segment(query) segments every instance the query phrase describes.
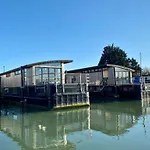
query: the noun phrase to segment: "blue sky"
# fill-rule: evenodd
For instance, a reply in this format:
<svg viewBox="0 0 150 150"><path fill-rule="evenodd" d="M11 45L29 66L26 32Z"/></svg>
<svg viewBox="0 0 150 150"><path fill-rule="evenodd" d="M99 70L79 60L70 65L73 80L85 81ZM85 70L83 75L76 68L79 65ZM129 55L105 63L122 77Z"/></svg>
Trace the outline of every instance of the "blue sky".
<svg viewBox="0 0 150 150"><path fill-rule="evenodd" d="M133 57L139 60L139 53L142 52L142 62L143 66L150 66L149 56L150 50L150 0L23 0L25 1L17 0L1 0L0 3L0 56L0 71L2 71L2 66L6 66L6 70L7 70L26 64L38 61L60 59L74 59L73 63L66 66L67 69L70 69L95 65L98 63L104 46L113 43L126 51L129 57Z"/></svg>

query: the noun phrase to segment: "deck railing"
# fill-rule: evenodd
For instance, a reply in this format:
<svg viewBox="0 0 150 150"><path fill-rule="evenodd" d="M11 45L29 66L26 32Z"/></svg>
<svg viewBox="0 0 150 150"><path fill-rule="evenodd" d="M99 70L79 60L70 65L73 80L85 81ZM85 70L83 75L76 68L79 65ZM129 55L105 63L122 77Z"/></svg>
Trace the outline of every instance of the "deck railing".
<svg viewBox="0 0 150 150"><path fill-rule="evenodd" d="M57 93L80 93L80 92L84 93L88 91L87 88L87 84L81 84L69 83L71 84L67 84L57 85Z"/></svg>
<svg viewBox="0 0 150 150"><path fill-rule="evenodd" d="M106 77L102 77L104 78L96 76L94 77L96 78L92 77L90 79L90 75L85 73L67 73L66 76L66 83L88 83L90 85L101 85L99 86L106 85L119 85L132 84L132 77L124 77L120 78Z"/></svg>
<svg viewBox="0 0 150 150"><path fill-rule="evenodd" d="M103 79L99 81L98 80L96 81L91 82L90 80L88 84L91 85L108 86L106 85L122 85L133 84L132 79L133 78L109 78L111 79L107 78L103 78Z"/></svg>

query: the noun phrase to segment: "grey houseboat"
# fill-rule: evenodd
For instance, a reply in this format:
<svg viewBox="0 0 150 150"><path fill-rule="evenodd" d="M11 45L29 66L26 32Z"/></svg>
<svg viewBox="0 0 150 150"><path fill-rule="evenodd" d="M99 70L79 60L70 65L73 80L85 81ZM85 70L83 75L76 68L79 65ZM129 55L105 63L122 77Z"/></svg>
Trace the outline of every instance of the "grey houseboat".
<svg viewBox="0 0 150 150"><path fill-rule="evenodd" d="M135 85L133 82L133 73L135 72L133 69L122 66L111 64L102 64L100 65L83 68L72 70L67 71L68 74L66 74L66 82L69 83L74 83L79 82L80 79L77 76L76 78L77 74L81 74L81 82L84 83L87 78L86 74L87 76L88 74L88 84L90 96L90 101L92 102L93 101L98 100L98 102L102 101L106 101L106 99L115 99L116 101L116 98L123 99L131 98L132 99L141 99L141 92L140 85ZM92 97L93 100L91 100Z"/></svg>
<svg viewBox="0 0 150 150"><path fill-rule="evenodd" d="M82 83L65 83L64 63L65 64L70 63L73 61L71 60L55 60L51 61L44 61L30 64L22 66L17 68L0 74L0 78L1 96L3 98L12 98L16 101L20 101L20 99L24 102L31 104L35 104L43 106L48 106L48 108L56 108L60 107L84 105L89 105L89 101L88 90L86 82L84 84Z"/></svg>
<svg viewBox="0 0 150 150"><path fill-rule="evenodd" d="M67 71L68 75L66 75L67 77L67 82L71 82L73 81L69 79L73 77L74 77L74 82L77 81L79 80L75 79L76 76L72 73L78 74L76 73L82 73L82 75L87 74L88 74L89 78L89 85L103 85L107 83L107 85L121 85L132 84L132 75L134 71L135 70L126 67L112 64L103 64L105 65L93 66L85 68L78 69L72 70ZM83 80L81 81L85 81L83 77L82 78Z"/></svg>

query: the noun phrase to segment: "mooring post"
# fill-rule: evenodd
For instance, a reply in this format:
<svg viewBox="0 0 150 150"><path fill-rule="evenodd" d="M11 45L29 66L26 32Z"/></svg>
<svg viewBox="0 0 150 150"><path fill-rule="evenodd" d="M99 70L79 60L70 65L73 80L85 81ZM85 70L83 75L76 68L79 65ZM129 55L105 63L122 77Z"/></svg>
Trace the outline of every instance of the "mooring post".
<svg viewBox="0 0 150 150"><path fill-rule="evenodd" d="M61 100L61 106L63 106L64 99L65 87L64 83L62 83L62 87Z"/></svg>
<svg viewBox="0 0 150 150"><path fill-rule="evenodd" d="M46 90L47 95L48 99L48 109L49 109L54 106L51 106L51 102L50 93L50 85L48 83ZM45 86L45 85L44 84L44 86Z"/></svg>
<svg viewBox="0 0 150 150"><path fill-rule="evenodd" d="M90 75L86 74L86 86L85 84L86 88L85 86L86 97L86 101L89 105L90 102L89 101L89 76Z"/></svg>
<svg viewBox="0 0 150 150"><path fill-rule="evenodd" d="M117 85L115 85L115 98L117 98L118 94Z"/></svg>
<svg viewBox="0 0 150 150"><path fill-rule="evenodd" d="M25 75L24 68L22 67L20 68L21 72L21 103L22 107L24 107L24 102L25 104L24 98L24 94L25 80ZM25 108L23 108L23 109L24 109Z"/></svg>

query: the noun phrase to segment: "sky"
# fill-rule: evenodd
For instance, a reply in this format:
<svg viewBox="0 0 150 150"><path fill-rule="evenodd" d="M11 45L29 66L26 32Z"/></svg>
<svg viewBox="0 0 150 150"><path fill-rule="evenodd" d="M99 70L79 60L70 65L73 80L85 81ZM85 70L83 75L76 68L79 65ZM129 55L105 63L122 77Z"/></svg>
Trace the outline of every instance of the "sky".
<svg viewBox="0 0 150 150"><path fill-rule="evenodd" d="M113 43L125 51L128 55L128 57L133 57L139 61L140 59L140 51L142 54L142 67L146 66L150 67L149 52L150 54L150 0L0 0L0 72L2 72L4 65L6 70L12 69L24 65L39 61L65 59L73 60L73 63L66 65L66 70L72 69L86 67L98 64L100 58L104 47Z"/></svg>

